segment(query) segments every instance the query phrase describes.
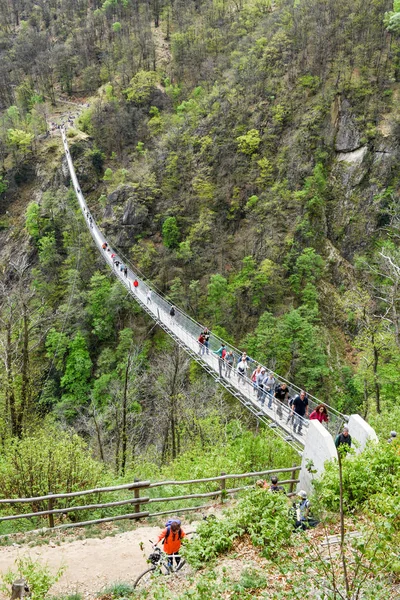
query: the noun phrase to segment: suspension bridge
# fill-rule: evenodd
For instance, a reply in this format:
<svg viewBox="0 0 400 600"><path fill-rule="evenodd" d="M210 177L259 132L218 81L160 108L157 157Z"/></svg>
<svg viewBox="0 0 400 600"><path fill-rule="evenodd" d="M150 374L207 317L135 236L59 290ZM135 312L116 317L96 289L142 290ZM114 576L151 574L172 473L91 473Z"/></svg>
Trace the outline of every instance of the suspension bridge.
<svg viewBox="0 0 400 600"><path fill-rule="evenodd" d="M208 350L201 346L197 340L204 327L175 305L175 316L170 315L171 304L151 283L148 279L138 274L133 267L127 265L125 260L121 260L116 249L113 249L97 225L87 206L79 184L69 150L65 129L61 128L63 144L73 187L89 231L104 260L116 276L143 310L194 360L249 411L259 420L272 429L274 433L290 445L301 455L303 450L306 431L309 425L309 419L301 419L303 432L294 431L292 411L289 405L281 402L265 391L261 395L265 401L262 405L258 388L249 376L259 363L251 359L247 376L239 376L236 370L236 365L243 353L211 332ZM339 432L347 417L324 402L329 414L329 422L324 424L333 437ZM232 350L235 358L234 367L227 370L215 353L224 343L228 352ZM289 397L296 395L301 391L299 387L266 367L266 372L272 374L278 383L286 383L289 391ZM315 397L307 393L310 413L321 402ZM121 270L121 263L126 269ZM132 285L136 279L137 286Z"/></svg>

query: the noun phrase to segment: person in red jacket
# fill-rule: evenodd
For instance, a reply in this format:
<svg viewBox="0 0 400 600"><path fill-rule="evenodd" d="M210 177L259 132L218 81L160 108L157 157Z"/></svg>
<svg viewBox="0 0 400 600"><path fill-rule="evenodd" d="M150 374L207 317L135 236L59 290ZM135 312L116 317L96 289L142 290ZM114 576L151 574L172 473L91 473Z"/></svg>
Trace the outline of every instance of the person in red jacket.
<svg viewBox="0 0 400 600"><path fill-rule="evenodd" d="M326 407L322 404L319 404L310 415L310 420L318 420L320 423L329 421L329 418Z"/></svg>
<svg viewBox="0 0 400 600"><path fill-rule="evenodd" d="M165 553L170 556L179 552L181 545L181 541L186 535L181 526L181 521L178 519L171 519L170 524L162 531L157 540L156 545L163 540L164 548L163 548ZM176 556L175 558L177 566L180 561L180 557ZM172 556L168 561L172 565Z"/></svg>

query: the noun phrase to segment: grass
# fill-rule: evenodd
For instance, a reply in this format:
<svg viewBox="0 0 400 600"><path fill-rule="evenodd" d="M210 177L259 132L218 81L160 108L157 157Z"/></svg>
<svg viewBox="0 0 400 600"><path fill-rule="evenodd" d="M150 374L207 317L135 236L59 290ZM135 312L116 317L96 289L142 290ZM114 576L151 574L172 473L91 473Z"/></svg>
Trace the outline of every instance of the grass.
<svg viewBox="0 0 400 600"><path fill-rule="evenodd" d="M134 593L134 589L132 585L128 583L122 582L117 582L110 585L105 588L99 593L96 595L99 597L105 596L109 597L110 596L114 599L120 598L124 598L128 597Z"/></svg>

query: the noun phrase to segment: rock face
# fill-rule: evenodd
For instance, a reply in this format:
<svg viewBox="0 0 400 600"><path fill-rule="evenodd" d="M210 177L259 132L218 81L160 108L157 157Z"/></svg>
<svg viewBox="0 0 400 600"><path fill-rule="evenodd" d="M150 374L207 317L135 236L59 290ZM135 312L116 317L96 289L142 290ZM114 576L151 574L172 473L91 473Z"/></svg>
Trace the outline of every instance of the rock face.
<svg viewBox="0 0 400 600"><path fill-rule="evenodd" d="M118 235L118 243L124 246L128 246L132 244L136 236L141 233L148 223L149 211L144 202L138 198L135 187L131 185L121 185L114 191L108 195L107 202L103 216L106 228L114 233Z"/></svg>
<svg viewBox="0 0 400 600"><path fill-rule="evenodd" d="M335 141L335 150L339 152L350 152L358 149L361 145L361 135L356 123L355 118L352 112L350 103L345 99L339 101L337 124L337 131Z"/></svg>

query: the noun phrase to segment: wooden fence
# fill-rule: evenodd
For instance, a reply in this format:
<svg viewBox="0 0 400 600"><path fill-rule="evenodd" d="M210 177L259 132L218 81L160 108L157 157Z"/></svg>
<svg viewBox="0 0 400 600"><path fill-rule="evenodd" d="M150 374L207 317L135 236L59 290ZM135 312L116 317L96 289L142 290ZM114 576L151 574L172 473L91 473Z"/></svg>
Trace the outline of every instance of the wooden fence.
<svg viewBox="0 0 400 600"><path fill-rule="evenodd" d="M250 487L250 485L231 488L226 486L227 481L237 479L250 479L282 473L291 473L290 479L279 481L280 485L288 485L288 495L293 494L294 485L300 481L296 477L300 469L299 465L294 467L238 474L227 474L222 472L220 476L184 481L163 481L159 482L139 481L117 486L99 488L68 493L52 494L32 498L0 499L0 505L13 505L21 503L29 503L35 508L40 504L44 505L46 509L20 514L0 517L0 522L26 518L48 517L48 527L30 531L30 533L46 531L48 529L63 529L90 525L126 519L139 519L167 514L180 513L200 510L207 507L207 505L176 508L159 512L144 511L140 508L147 504L146 508L155 503L178 502L182 500L220 498L221 502L230 494L234 494ZM125 505L134 505L134 512L115 516L72 523L55 525L54 517L58 515L62 517L74 512L120 507ZM60 508L55 508L57 500L72 498L87 495L121 491L124 490L133 491L133 497L113 502L90 504ZM219 484L217 490L203 493L195 493L172 496L157 497L141 496L141 491L167 486L183 486L209 483L214 482Z"/></svg>

